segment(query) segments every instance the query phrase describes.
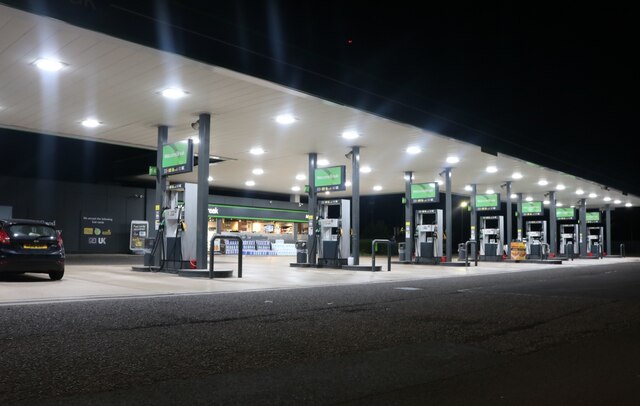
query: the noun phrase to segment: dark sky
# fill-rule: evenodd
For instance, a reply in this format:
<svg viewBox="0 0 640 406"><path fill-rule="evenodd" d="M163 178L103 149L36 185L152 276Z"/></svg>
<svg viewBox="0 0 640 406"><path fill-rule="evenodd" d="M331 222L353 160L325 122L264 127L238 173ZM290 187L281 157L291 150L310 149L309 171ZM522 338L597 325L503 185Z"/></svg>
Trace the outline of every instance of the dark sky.
<svg viewBox="0 0 640 406"><path fill-rule="evenodd" d="M94 0L90 2L64 1L7 1L19 7L35 7L79 25L249 73L427 129L439 130L448 135L640 195L640 185L634 177L640 168L633 143L636 137L635 121L639 86L636 39L640 37L634 7L614 2L559 4L509 2L321 1L257 1L241 0L191 1L187 0L163 1Z"/></svg>

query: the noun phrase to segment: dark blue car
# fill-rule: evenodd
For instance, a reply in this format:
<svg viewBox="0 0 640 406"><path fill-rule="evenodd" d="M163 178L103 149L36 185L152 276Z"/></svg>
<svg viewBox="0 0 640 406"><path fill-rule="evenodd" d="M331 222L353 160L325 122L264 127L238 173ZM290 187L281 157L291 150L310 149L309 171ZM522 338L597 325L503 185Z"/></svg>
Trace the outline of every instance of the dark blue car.
<svg viewBox="0 0 640 406"><path fill-rule="evenodd" d="M44 221L15 219L0 220L0 273L47 273L52 280L61 280L64 274L65 260L65 253L61 233L48 223Z"/></svg>

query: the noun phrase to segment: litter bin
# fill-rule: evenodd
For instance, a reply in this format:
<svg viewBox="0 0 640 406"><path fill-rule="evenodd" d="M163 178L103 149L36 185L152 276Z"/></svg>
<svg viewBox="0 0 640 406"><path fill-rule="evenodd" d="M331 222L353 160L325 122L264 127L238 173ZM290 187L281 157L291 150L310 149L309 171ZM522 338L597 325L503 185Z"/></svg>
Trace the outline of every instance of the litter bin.
<svg viewBox="0 0 640 406"><path fill-rule="evenodd" d="M405 244L407 244L403 242L399 242L398 245L398 249L399 259L401 260L405 259Z"/></svg>
<svg viewBox="0 0 640 406"><path fill-rule="evenodd" d="M297 258L296 262L299 263L307 263L307 241L301 240L295 243L297 254Z"/></svg>

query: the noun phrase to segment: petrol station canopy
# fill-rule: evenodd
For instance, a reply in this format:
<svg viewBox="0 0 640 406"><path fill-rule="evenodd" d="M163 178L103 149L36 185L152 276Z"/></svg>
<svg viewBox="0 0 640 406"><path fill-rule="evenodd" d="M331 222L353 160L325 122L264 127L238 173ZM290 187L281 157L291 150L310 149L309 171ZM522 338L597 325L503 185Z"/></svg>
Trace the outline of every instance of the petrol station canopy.
<svg viewBox="0 0 640 406"><path fill-rule="evenodd" d="M608 186L499 153L487 153L479 146L333 102L265 80L70 25L54 19L0 6L0 127L155 150L157 146L157 127L163 124L169 126L169 143L197 137L198 133L193 127L200 113L211 113L211 156L217 162L209 167L213 186L288 194L303 194L308 175L308 153L318 153L319 166L347 165L347 179L351 178L351 160L347 156L353 145L361 148L360 195L405 193L405 171L413 172L416 183L443 181L443 168L452 167L452 193L469 196L468 185L476 184L478 193L500 192L502 201L507 198L503 183L512 180L512 192L537 200L546 200L545 193L555 191L558 204L569 206L586 197L588 207L639 205L640 199ZM197 182L195 172L170 177L172 182ZM42 59L60 62L57 70L39 69L37 61ZM351 195L351 187L343 192L331 192L336 197ZM153 179L150 175L140 173L140 179ZM284 118L294 119L289 123L279 123Z"/></svg>

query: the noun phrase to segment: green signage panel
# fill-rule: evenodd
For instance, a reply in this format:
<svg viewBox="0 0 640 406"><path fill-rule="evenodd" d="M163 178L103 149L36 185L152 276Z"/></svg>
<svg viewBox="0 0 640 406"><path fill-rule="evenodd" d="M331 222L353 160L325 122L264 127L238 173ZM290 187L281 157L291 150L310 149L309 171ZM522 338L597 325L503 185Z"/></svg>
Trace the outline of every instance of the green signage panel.
<svg viewBox="0 0 640 406"><path fill-rule="evenodd" d="M431 182L429 183L425 183L411 184L411 200L413 203L434 202L439 202L439 186L437 182Z"/></svg>
<svg viewBox="0 0 640 406"><path fill-rule="evenodd" d="M586 222L589 223L599 223L601 222L600 213L599 211L594 211L590 212L586 212Z"/></svg>
<svg viewBox="0 0 640 406"><path fill-rule="evenodd" d="M476 199L475 204L476 210L500 210L500 201L499 194L495 193L493 194L482 194L476 195Z"/></svg>
<svg viewBox="0 0 640 406"><path fill-rule="evenodd" d="M337 191L346 190L345 182L346 174L346 168L344 165L338 166L323 168L315 168L315 187L316 191Z"/></svg>
<svg viewBox="0 0 640 406"><path fill-rule="evenodd" d="M543 209L543 201L526 201L522 203L522 216L541 216L544 214Z"/></svg>
<svg viewBox="0 0 640 406"><path fill-rule="evenodd" d="M556 209L556 218L559 220L574 220L576 219L575 210L574 208L568 207L559 207L557 208Z"/></svg>
<svg viewBox="0 0 640 406"><path fill-rule="evenodd" d="M194 159L193 152L193 143L191 139L163 145L162 156L162 175L171 175L190 172L193 170L193 163Z"/></svg>

